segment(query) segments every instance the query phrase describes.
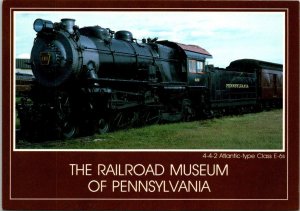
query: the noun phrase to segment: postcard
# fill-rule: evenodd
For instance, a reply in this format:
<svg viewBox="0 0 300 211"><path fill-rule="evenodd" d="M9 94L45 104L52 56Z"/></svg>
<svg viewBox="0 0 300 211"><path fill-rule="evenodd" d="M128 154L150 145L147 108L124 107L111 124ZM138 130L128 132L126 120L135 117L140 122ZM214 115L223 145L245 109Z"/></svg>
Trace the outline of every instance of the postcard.
<svg viewBox="0 0 300 211"><path fill-rule="evenodd" d="M3 209L9 210L40 209L77 210L234 210L299 210L299 3L292 1L261 2L245 1L185 1L154 1L150 2L130 1L55 1L51 2L6 0L3 4L2 110L3 136Z"/></svg>

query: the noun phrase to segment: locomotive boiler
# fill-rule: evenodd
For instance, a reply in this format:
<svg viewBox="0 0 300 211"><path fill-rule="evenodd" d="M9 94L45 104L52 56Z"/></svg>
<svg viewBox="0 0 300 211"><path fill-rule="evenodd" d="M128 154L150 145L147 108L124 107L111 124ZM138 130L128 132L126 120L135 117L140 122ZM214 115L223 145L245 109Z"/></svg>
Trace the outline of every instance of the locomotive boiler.
<svg viewBox="0 0 300 211"><path fill-rule="evenodd" d="M47 20L37 19L33 25L37 33L32 49L30 62L35 79L27 96L21 99L21 103L17 105L18 116L20 120L21 134L25 137L62 137L69 138L78 134L105 133L115 129L138 126L158 122L166 122L183 120L187 121L235 109L239 110L252 109L259 104L261 91L258 95L259 88L257 67L250 69L245 68L237 63L223 69L205 65L206 58L211 58L211 54L200 46L183 44L166 40L144 39L139 43L130 32L124 30L115 32L108 28L103 28L99 26L91 26L80 28L76 26L74 19L63 19L57 24ZM280 72L280 66L274 72Z"/></svg>
<svg viewBox="0 0 300 211"><path fill-rule="evenodd" d="M97 79L101 77L128 79L136 79L143 76L141 72L155 67L154 60L158 55L158 51L148 45L139 45L135 43L131 33L128 31L119 31L114 34L111 30L102 28L98 26L79 28L74 24L76 20L70 19L62 19L60 23L53 24L49 21L38 19L34 22L34 27L38 33L33 46L31 55L32 67L33 72L39 83L44 86L51 87L56 87L61 85L71 79L79 79L83 78L92 79Z"/></svg>

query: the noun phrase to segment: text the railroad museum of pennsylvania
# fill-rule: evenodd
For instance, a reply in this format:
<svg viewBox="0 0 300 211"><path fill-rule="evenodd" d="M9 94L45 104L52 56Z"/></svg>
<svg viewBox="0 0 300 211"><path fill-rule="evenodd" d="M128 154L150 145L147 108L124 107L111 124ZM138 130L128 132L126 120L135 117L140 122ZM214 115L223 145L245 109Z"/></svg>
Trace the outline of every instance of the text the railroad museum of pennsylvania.
<svg viewBox="0 0 300 211"><path fill-rule="evenodd" d="M157 163L153 164L95 164L76 164L74 163L69 165L71 177L86 177L88 179L85 185L89 192L95 193L98 192L112 192L127 193L131 192L142 193L149 193L158 192L163 193L206 192L208 193L213 191L208 178L217 177L227 177L229 174L229 164L203 164L199 163L189 164L171 164L165 165Z"/></svg>

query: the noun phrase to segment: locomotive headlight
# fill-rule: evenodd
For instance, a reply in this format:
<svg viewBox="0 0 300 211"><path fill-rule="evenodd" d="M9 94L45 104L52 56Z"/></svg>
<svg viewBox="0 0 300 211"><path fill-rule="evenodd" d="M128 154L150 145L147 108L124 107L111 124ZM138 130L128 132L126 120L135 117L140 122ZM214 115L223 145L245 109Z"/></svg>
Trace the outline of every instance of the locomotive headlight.
<svg viewBox="0 0 300 211"><path fill-rule="evenodd" d="M46 31L50 31L53 30L54 26L53 28L53 23L51 21L39 19L36 19L34 22L33 27L36 32Z"/></svg>

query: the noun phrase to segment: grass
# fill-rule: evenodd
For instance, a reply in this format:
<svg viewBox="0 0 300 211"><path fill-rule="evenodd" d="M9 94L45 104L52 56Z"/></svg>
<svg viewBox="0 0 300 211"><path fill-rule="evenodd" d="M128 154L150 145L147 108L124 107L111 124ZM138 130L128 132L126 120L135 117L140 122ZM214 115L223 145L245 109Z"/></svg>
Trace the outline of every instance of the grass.
<svg viewBox="0 0 300 211"><path fill-rule="evenodd" d="M15 118L15 122L16 126L15 124L16 129L19 129L20 127L20 121L18 117L17 118L17 114L16 114ZM16 97L16 105L21 102L21 97Z"/></svg>
<svg viewBox="0 0 300 211"><path fill-rule="evenodd" d="M50 149L282 149L282 109L275 110L248 114L237 116L229 116L217 119L206 120L183 123L179 123L158 125L153 125L142 128L137 128L119 131L102 135L96 135L68 140L37 143L31 143L23 141L17 144L17 148Z"/></svg>

